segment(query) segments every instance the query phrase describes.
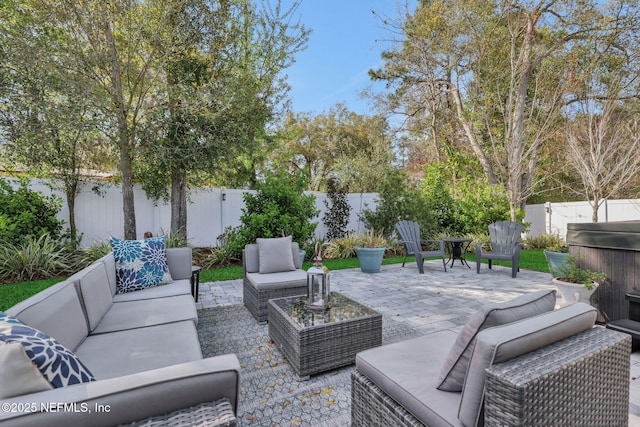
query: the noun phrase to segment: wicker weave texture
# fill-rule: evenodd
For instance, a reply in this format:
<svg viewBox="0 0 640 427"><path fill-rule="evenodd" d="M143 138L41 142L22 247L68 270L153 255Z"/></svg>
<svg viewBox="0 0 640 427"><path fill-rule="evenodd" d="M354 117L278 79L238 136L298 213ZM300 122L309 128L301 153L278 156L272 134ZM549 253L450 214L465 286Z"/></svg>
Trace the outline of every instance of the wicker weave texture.
<svg viewBox="0 0 640 427"><path fill-rule="evenodd" d="M306 284L297 285L288 287L284 287L273 289L259 290L245 277L243 281L243 300L246 307L258 322L266 322L268 319L268 300L272 299L303 295L306 295L307 291Z"/></svg>
<svg viewBox="0 0 640 427"><path fill-rule="evenodd" d="M504 363L494 365L487 370L487 384L485 393L484 426L628 426L630 357L631 340L628 335L597 327L589 330ZM424 425L366 377L357 370L352 375L352 427L417 426Z"/></svg>
<svg viewBox="0 0 640 427"><path fill-rule="evenodd" d="M172 427L233 427L237 426L237 421L231 404L227 397L214 402L206 402L192 407L166 414L150 418L121 426L132 427L157 427L161 426Z"/></svg>
<svg viewBox="0 0 640 427"><path fill-rule="evenodd" d="M418 420L365 376L357 370L352 375L351 401L352 401L351 409L352 413L351 422L351 427L380 427L399 426L424 427L425 425Z"/></svg>
<svg viewBox="0 0 640 427"><path fill-rule="evenodd" d="M306 327L303 327L296 322L275 303L269 302L269 335L282 351L299 379L318 373L339 367L354 364L356 353L382 344L382 315L377 313L352 319Z"/></svg>
<svg viewBox="0 0 640 427"><path fill-rule="evenodd" d="M627 335L597 327L509 361L490 367L487 371L487 381L485 397L485 425L530 426L563 425L586 426L627 426L629 410L629 386L631 338Z"/></svg>

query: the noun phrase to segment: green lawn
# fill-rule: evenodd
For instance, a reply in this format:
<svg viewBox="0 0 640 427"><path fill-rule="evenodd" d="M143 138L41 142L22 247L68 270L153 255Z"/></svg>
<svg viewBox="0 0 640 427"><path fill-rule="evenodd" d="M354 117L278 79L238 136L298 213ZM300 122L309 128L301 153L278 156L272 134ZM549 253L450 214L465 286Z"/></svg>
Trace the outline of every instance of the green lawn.
<svg viewBox="0 0 640 427"><path fill-rule="evenodd" d="M55 278L49 279L31 281L14 284L0 284L0 311L3 311L23 300L65 279L63 278Z"/></svg>
<svg viewBox="0 0 640 427"><path fill-rule="evenodd" d="M58 278L54 279L50 279L0 285L0 311L5 310L21 301L42 290L50 286L63 280L65 278ZM545 272L549 272L547 263L544 255L543 250L525 250L521 252L520 269L525 269ZM242 267L238 266L212 269L202 271L200 277L201 282L208 282L224 280L238 279L242 277ZM359 261L355 258L348 259L326 260L322 262L331 270L336 270L359 267ZM404 257L391 257L383 259L383 264L395 264L402 263ZM475 254L466 254L465 258L470 261L475 261ZM497 265L503 265L507 266L511 264L503 261L493 261ZM303 263L303 269L307 269L313 264L310 262ZM406 262L414 262L415 258L409 257Z"/></svg>

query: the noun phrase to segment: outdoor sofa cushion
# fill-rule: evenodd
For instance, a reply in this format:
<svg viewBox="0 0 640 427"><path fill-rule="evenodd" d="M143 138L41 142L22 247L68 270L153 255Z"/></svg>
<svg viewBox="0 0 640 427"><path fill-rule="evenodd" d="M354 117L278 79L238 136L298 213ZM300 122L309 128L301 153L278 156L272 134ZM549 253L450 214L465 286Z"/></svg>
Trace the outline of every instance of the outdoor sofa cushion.
<svg viewBox="0 0 640 427"><path fill-rule="evenodd" d="M472 354L462 394L459 412L459 418L465 426L475 426L484 419L483 411L484 389L486 378L486 369L494 364L506 361L574 335L593 327L597 317L597 310L588 304L582 303L576 303L556 310L505 325L484 330L478 334Z"/></svg>
<svg viewBox="0 0 640 427"><path fill-rule="evenodd" d="M117 302L161 298L169 296L184 295L191 295L191 280L192 251L190 247L175 247L165 249L167 257L167 263L173 282L169 284L146 288L135 292L117 294L115 258L112 251L97 261L104 263L106 270L113 302Z"/></svg>
<svg viewBox="0 0 640 427"><path fill-rule="evenodd" d="M172 283L143 289L137 291L114 295L112 301L115 303L131 301L150 300L160 298L172 297L181 295L192 296L191 285L188 279L182 280L175 280Z"/></svg>
<svg viewBox="0 0 640 427"><path fill-rule="evenodd" d="M462 391L465 376L466 375L473 347L477 334L484 329L509 323L544 313L554 309L556 301L556 290L543 290L522 295L505 302L487 305L475 313L464 326L450 350L440 372L438 388L445 391Z"/></svg>
<svg viewBox="0 0 640 427"><path fill-rule="evenodd" d="M6 313L50 336L54 337L63 345L73 351L84 341L88 334L87 322L73 282L67 280L56 284L40 292L26 300L8 309Z"/></svg>
<svg viewBox="0 0 640 427"><path fill-rule="evenodd" d="M96 262L90 266L71 276L68 280L74 282L81 297L80 300L87 317L88 329L92 334L139 328L149 326L186 320L190 320L197 324L197 312L191 294L170 296L162 298L113 302L110 287L107 271L103 262ZM161 286L164 287L173 286L173 283Z"/></svg>
<svg viewBox="0 0 640 427"><path fill-rule="evenodd" d="M26 371L30 374L28 378L28 385L21 384L22 380L0 383L0 397L4 398L18 395L23 393L25 388L35 391L39 391L87 382L95 380L92 374L76 355L53 338L39 331L4 313L0 312L0 349L10 345L10 351L4 352L3 371L7 371L9 366L20 371ZM38 381L29 365L35 366L46 383ZM16 351L15 344L20 345L23 351Z"/></svg>
<svg viewBox="0 0 640 427"><path fill-rule="evenodd" d="M79 347L75 353L87 366L98 380L116 377L202 359L202 355L195 326L192 321L183 321L147 327L118 331L109 333L90 335ZM109 351L106 355L104 350L111 348L127 349L124 351Z"/></svg>
<svg viewBox="0 0 640 427"><path fill-rule="evenodd" d="M196 307L193 303L193 297L189 294L169 297L137 301L129 301L113 303L110 309L105 315L97 326L90 333L96 334L140 328L171 323L187 320L196 325L198 320Z"/></svg>
<svg viewBox="0 0 640 427"><path fill-rule="evenodd" d="M256 239L258 247L259 259L259 273L264 274L289 271L295 270L291 249L292 245L292 240L291 236L279 238L260 238Z"/></svg>

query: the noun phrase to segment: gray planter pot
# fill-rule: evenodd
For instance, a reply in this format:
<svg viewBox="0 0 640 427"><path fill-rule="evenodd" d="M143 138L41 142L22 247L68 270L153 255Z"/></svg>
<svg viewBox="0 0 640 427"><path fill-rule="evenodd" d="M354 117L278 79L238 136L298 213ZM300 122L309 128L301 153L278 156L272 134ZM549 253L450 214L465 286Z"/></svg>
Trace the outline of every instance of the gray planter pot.
<svg viewBox="0 0 640 427"><path fill-rule="evenodd" d="M559 277L558 268L566 262L571 254L560 252L556 252L545 250L544 249L544 253L548 263L550 271L553 277Z"/></svg>
<svg viewBox="0 0 640 427"><path fill-rule="evenodd" d="M369 248L357 247L356 250L357 256L361 267L361 271L367 273L378 273L380 269L383 257L384 257L385 249L384 247L373 248Z"/></svg>

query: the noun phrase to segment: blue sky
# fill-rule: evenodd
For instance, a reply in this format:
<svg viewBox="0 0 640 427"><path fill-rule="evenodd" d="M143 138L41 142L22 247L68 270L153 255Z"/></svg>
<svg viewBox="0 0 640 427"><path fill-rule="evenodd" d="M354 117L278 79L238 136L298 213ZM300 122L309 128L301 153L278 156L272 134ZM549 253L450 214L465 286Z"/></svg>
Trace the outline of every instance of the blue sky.
<svg viewBox="0 0 640 427"><path fill-rule="evenodd" d="M307 49L296 56L296 63L286 71L291 88L290 95L293 111L298 113L303 112L316 115L327 111L338 102L344 103L350 110L360 114L368 114L372 112L368 101L359 98L359 92L372 84L368 76L368 70L382 65L380 53L388 47L390 35L378 18L370 11L375 10L380 16L396 18L398 8L396 0L302 0L298 12L301 22L312 30ZM383 88L384 84L375 84L375 88ZM411 0L409 4L415 4L416 0Z"/></svg>

